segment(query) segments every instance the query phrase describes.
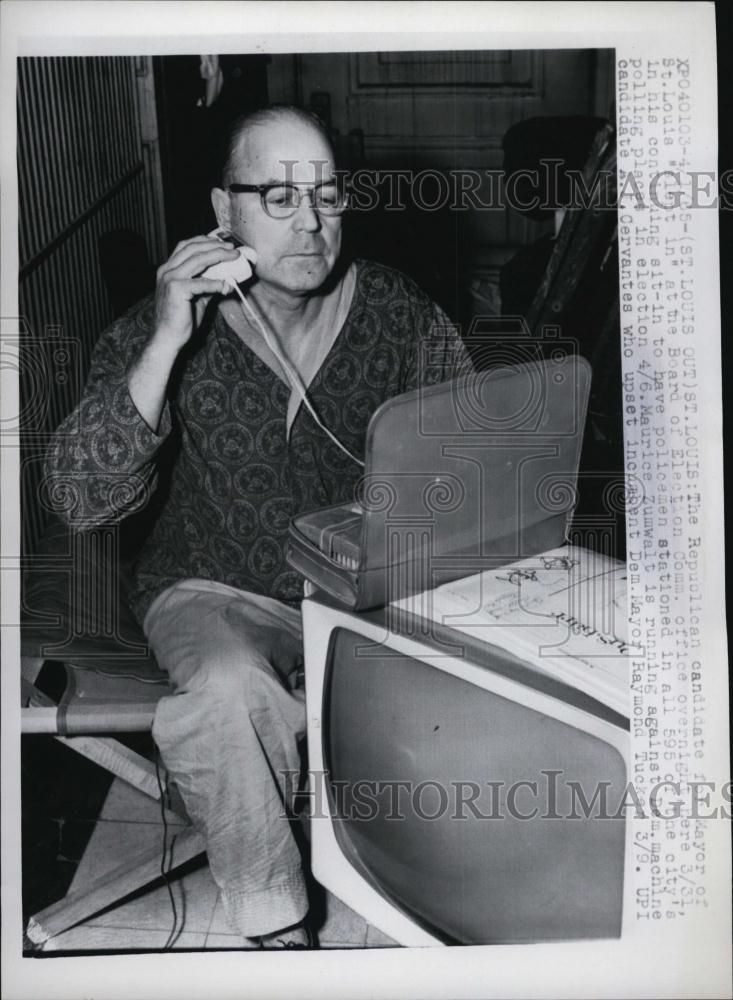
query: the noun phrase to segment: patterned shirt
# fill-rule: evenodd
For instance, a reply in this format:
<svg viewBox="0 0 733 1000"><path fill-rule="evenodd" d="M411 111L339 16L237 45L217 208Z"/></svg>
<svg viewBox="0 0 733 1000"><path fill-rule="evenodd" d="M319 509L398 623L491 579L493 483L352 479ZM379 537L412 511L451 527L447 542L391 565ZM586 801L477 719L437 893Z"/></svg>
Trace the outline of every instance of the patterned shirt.
<svg viewBox="0 0 733 1000"><path fill-rule="evenodd" d="M57 430L46 461L53 500L60 512L78 531L117 520L143 507L155 493L159 511L134 565L130 605L140 622L156 594L183 578L206 578L295 604L302 598L303 578L285 562L290 518L324 506L353 501L362 470L328 438L302 404L286 438L289 387L232 330L218 310L212 310L181 354L172 372L158 432L154 434L138 412L128 391L127 371L151 335L155 300L151 296L117 321L99 338L81 402ZM421 385L442 381L464 371L468 361L457 331L437 306L406 276L374 262L358 261L354 294L343 326L307 392L322 421L353 454L363 459L366 428L372 414L382 401ZM165 482L159 482L159 458L173 448Z"/></svg>

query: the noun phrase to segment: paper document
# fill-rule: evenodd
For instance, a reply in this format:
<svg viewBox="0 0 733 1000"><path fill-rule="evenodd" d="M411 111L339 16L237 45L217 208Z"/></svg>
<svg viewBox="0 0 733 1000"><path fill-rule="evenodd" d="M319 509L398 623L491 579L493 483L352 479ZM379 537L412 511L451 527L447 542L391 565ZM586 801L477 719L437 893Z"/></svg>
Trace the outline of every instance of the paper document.
<svg viewBox="0 0 733 1000"><path fill-rule="evenodd" d="M579 547L564 546L515 563L448 583L434 590L395 602L396 606L501 647L531 662L534 667L586 692L623 714L628 716L628 624L626 602L626 564Z"/></svg>

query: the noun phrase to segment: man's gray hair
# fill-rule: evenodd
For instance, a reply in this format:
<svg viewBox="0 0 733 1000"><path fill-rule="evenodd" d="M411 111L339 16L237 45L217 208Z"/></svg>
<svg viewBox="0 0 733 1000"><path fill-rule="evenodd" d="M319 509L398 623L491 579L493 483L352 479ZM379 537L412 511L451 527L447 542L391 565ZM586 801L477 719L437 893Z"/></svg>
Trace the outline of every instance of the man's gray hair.
<svg viewBox="0 0 733 1000"><path fill-rule="evenodd" d="M234 176L234 160L243 138L256 127L270 124L290 118L315 130L321 137L331 151L333 156L334 152L332 140L324 123L316 114L296 106L285 104L276 104L245 113L236 118L229 127L223 151L219 182L225 188L237 179Z"/></svg>

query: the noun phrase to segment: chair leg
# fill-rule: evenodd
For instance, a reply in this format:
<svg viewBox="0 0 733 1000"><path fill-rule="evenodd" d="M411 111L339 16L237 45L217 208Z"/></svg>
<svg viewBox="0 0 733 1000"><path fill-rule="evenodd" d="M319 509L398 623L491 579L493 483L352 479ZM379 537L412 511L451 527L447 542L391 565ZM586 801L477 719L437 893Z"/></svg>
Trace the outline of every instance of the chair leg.
<svg viewBox="0 0 733 1000"><path fill-rule="evenodd" d="M120 902L129 895L159 878L161 874L161 849L157 847L134 859L127 861L95 880L92 886L73 892L30 918L25 933L26 944L31 948L40 948L51 938L87 919L94 914ZM155 764L115 739L99 735L54 736L57 740L131 785L151 798L160 801L161 791ZM23 657L21 683L26 714L35 710L56 712L58 707L48 696L34 686L44 660L40 658ZM174 834L171 853L171 871L205 851L204 837L190 827ZM175 786L170 787L171 794L165 797L166 813L181 816L188 820L185 807Z"/></svg>
<svg viewBox="0 0 733 1000"><path fill-rule="evenodd" d="M124 781L154 800L160 800L160 790L157 779L155 767L153 763L115 739L93 736L60 737L56 735L55 739Z"/></svg>
<svg viewBox="0 0 733 1000"><path fill-rule="evenodd" d="M114 903L121 902L127 896L160 877L161 849L157 847L138 857L136 862L127 861L98 879L91 888L68 894L65 898L30 917L26 930L27 939L37 948L53 937L83 921ZM176 834L172 856L172 870L206 851L203 836L192 828L188 828Z"/></svg>
<svg viewBox="0 0 733 1000"><path fill-rule="evenodd" d="M38 731L52 735L61 743L110 772L154 800L159 801L161 796L155 765L144 757L113 738L97 735L64 737L55 735L55 724ZM44 660L24 657L22 661L22 674L21 681L24 704L38 707L34 710L56 713L59 707L45 694L34 686ZM176 814L187 820L189 819L179 793L171 796L170 809ZM26 707L26 714L35 709Z"/></svg>
<svg viewBox="0 0 733 1000"><path fill-rule="evenodd" d="M55 736L56 740L100 766L155 801L161 802L161 789L155 764L115 739L103 737L88 737L84 736L66 737ZM169 794L163 797L166 815L169 820L177 818L190 822L190 818L177 786L169 780ZM164 781L165 771L161 767L160 779Z"/></svg>
<svg viewBox="0 0 733 1000"><path fill-rule="evenodd" d="M44 657L39 657L21 656L21 677L31 685L34 685L37 678L45 661Z"/></svg>

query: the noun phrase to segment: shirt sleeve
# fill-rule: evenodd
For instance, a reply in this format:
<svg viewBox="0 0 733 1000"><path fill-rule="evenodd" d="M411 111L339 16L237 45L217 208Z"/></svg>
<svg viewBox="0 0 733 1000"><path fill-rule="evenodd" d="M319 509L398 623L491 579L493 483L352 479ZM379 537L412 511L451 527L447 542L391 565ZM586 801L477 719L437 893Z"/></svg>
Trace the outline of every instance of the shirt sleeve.
<svg viewBox="0 0 733 1000"><path fill-rule="evenodd" d="M417 335L413 341L404 368L403 392L471 374L474 370L470 357L461 337L459 327L451 321L439 306L425 297L413 312Z"/></svg>
<svg viewBox="0 0 733 1000"><path fill-rule="evenodd" d="M153 301L151 297L113 324L102 334L93 351L88 378L79 404L64 420L53 435L45 457L45 483L49 505L55 513L78 531L121 520L145 506L157 487L156 455L172 429L170 402L166 400L157 433L151 429L140 414L130 396L127 378L130 365L143 349L152 329Z"/></svg>

